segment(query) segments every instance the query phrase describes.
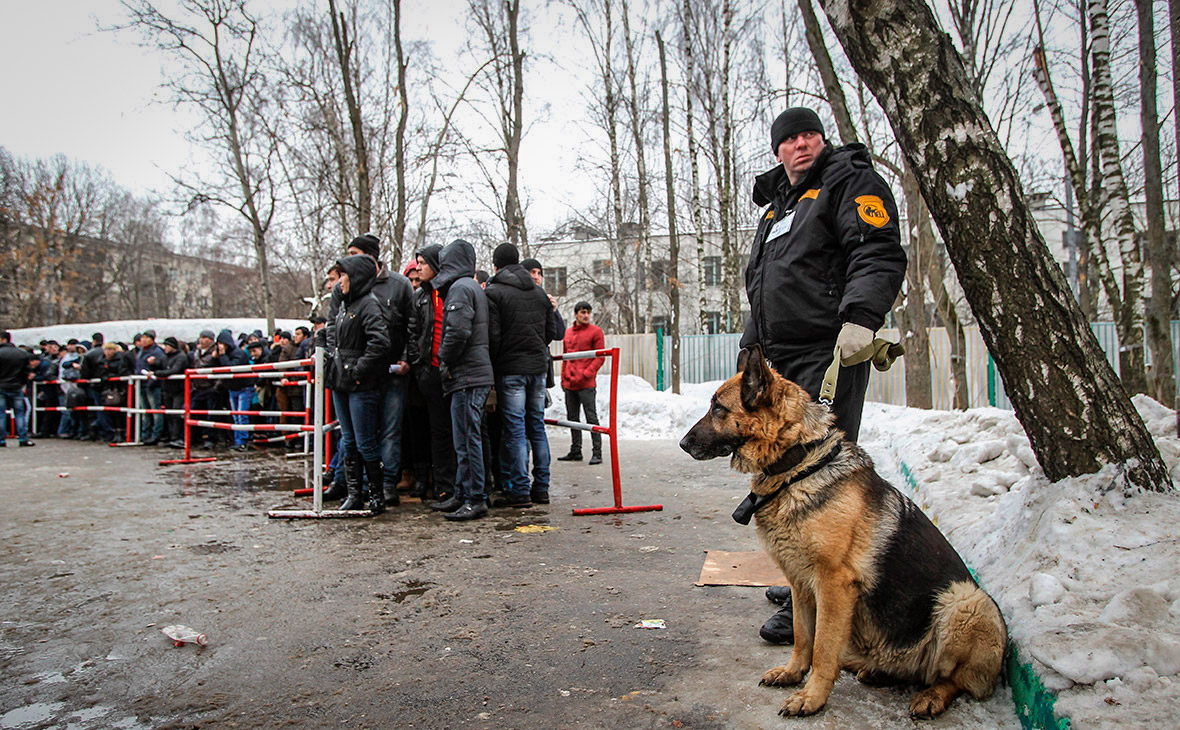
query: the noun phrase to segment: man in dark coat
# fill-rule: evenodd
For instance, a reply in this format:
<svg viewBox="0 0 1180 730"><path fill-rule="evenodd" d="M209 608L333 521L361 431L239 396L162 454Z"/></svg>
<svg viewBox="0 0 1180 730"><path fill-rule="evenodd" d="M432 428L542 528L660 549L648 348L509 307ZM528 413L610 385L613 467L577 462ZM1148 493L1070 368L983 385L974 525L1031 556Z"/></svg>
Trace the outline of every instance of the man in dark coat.
<svg viewBox="0 0 1180 730"><path fill-rule="evenodd" d="M154 330L147 330L141 337L136 357L135 374L141 375L155 372L164 367L167 359L164 351L155 341L156 334ZM149 446L158 444L164 437L165 418L159 414L146 414L144 418L144 439L143 444ZM143 381L140 387L147 407L151 409L159 409L163 402L161 384L152 380Z"/></svg>
<svg viewBox="0 0 1180 730"><path fill-rule="evenodd" d="M408 359L414 373L417 384L425 402L429 425L433 489L434 495L439 501L433 504L458 507L451 499L455 489L456 460L452 442L452 429L450 413L450 398L443 390L438 355L441 339L444 305L443 297L434 286L440 269L439 256L443 246L429 245L416 252L420 285L414 293L408 339Z"/></svg>
<svg viewBox="0 0 1180 730"><path fill-rule="evenodd" d="M102 405L102 387L101 383L88 382L100 377L104 367L104 353L103 349L104 339L102 333L94 333L91 340L93 344L82 357L79 373L79 383L85 395L84 405L91 406ZM91 441L99 439L98 414L93 415L87 411L79 411L76 415L79 419L80 424L79 433L85 433Z"/></svg>
<svg viewBox="0 0 1180 730"><path fill-rule="evenodd" d="M550 363L549 343L558 337L550 299L519 262L519 251L513 244L505 243L496 248L493 257L495 273L486 286L485 293L488 301L490 353L496 380L497 405L503 425L503 507L530 506L532 502L549 503L550 451L544 424L546 374ZM528 457L530 445L533 457L533 477L530 485L528 471ZM499 498L493 506L501 506Z"/></svg>
<svg viewBox="0 0 1180 730"><path fill-rule="evenodd" d="M0 447L5 445L8 431L5 414L9 408L13 409L17 436L21 446L33 446L33 442L29 440L27 418L27 409L23 391L32 374L30 354L11 344L11 334L7 331L0 331L0 428Z"/></svg>
<svg viewBox="0 0 1180 730"><path fill-rule="evenodd" d="M466 241L458 239L443 249L439 256L440 270L433 283L444 300L444 311L438 355L443 392L451 397L452 439L457 463L455 483L456 492L449 504L438 506L448 520L459 521L478 519L487 513L481 427L484 406L494 381L488 346L488 309L486 295L474 278L476 258L474 248Z"/></svg>
<svg viewBox="0 0 1180 730"><path fill-rule="evenodd" d="M382 303L386 317L390 345L387 358L386 373L382 381L380 416L382 426L380 440L382 455L384 482L383 486L385 505L399 505L397 486L402 470L402 425L410 368L405 359L405 347L411 310L412 286L407 278L394 270L382 266L379 259L380 243L375 235L364 234L354 239L347 250L350 255L361 254L370 256L379 270L370 292Z"/></svg>
<svg viewBox="0 0 1180 730"><path fill-rule="evenodd" d="M216 367L242 366L249 363L249 355L238 347L230 329L222 329L215 340L215 355L210 365ZM254 393L253 381L242 379L230 379L225 381L229 402L229 410L237 411L248 410ZM242 452L246 450L249 437L248 431L233 431L234 450ZM238 425L247 425L250 417L243 415L232 415L232 422Z"/></svg>
<svg viewBox="0 0 1180 730"><path fill-rule="evenodd" d="M817 400L824 376L837 348L841 358L848 358L873 343L875 331L882 327L904 279L907 259L900 243L897 208L887 182L874 170L867 149L858 143L835 148L827 143L822 124L813 110L797 106L779 114L771 128L772 151L780 164L755 179L753 202L766 207L754 239L744 280L752 312L741 341L742 348L758 343L777 372L798 384ZM833 405L835 424L853 442L857 441L869 371L868 361L841 369ZM794 640L789 589L767 591L770 600L783 603L783 608L765 623L759 634L768 641L780 644Z"/></svg>
<svg viewBox="0 0 1180 730"><path fill-rule="evenodd" d="M180 378L172 379L171 376L182 375L189 366L188 353L182 350L177 337L165 337L163 348L165 355L164 366L155 371L156 377L160 379L162 401L164 409L179 410L184 409L184 380ZM165 417L167 429L168 446L175 448L183 448L184 416L173 414Z"/></svg>

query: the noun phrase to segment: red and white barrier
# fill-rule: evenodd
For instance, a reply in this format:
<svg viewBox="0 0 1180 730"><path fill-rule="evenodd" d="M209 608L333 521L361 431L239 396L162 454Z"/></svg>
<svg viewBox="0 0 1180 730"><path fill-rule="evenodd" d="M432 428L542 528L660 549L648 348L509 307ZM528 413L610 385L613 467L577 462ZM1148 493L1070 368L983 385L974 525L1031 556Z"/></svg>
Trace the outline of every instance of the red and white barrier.
<svg viewBox="0 0 1180 730"><path fill-rule="evenodd" d="M662 510L662 505L624 506L622 502L620 469L618 449L617 426L617 407L619 360L620 348L599 350L578 352L551 356L555 360L572 360L611 357L612 361L609 401L609 425L605 426L589 424L561 419L545 419L545 424L602 434L609 439L614 502L614 507L573 509L573 515L582 515L612 514Z"/></svg>

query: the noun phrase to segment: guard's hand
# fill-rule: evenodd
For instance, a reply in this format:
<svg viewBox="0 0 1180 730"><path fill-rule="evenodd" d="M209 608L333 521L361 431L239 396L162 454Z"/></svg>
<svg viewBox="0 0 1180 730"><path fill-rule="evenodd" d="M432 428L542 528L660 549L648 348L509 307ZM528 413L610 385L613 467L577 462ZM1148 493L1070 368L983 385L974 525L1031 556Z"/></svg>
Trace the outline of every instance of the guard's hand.
<svg viewBox="0 0 1180 730"><path fill-rule="evenodd" d="M867 328L850 322L845 322L839 334L836 343L840 351L841 360L845 360L873 344L875 332Z"/></svg>

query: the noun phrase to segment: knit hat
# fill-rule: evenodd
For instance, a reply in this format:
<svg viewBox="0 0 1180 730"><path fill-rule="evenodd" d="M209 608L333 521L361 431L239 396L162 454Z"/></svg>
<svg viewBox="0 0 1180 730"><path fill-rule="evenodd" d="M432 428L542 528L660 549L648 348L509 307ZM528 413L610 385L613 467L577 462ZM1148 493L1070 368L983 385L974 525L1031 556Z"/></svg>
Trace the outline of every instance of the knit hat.
<svg viewBox="0 0 1180 730"><path fill-rule="evenodd" d="M771 131L772 153L777 154L779 145L789 137L805 131L815 131L826 137L822 123L816 112L809 108L803 107L792 107L781 113L773 122Z"/></svg>
<svg viewBox="0 0 1180 730"><path fill-rule="evenodd" d="M534 269L544 270L541 264L536 258L527 258L519 262L528 272Z"/></svg>
<svg viewBox="0 0 1180 730"><path fill-rule="evenodd" d="M367 233L354 238L348 247L355 247L363 253L371 256L375 259L379 258L380 244L380 240L372 234Z"/></svg>
<svg viewBox="0 0 1180 730"><path fill-rule="evenodd" d="M164 339L164 344L172 347L179 350L180 349L178 340L174 337L170 336Z"/></svg>
<svg viewBox="0 0 1180 730"><path fill-rule="evenodd" d="M247 343L246 348L249 349L265 349L265 343L260 340L255 340Z"/></svg>
<svg viewBox="0 0 1180 730"><path fill-rule="evenodd" d="M434 272L435 274L439 274L440 268L439 255L443 248L441 245L435 244L424 247L416 252L416 256L421 256Z"/></svg>
<svg viewBox="0 0 1180 730"><path fill-rule="evenodd" d="M143 334L149 337L154 340L156 339L156 331L153 329L146 329Z"/></svg>
<svg viewBox="0 0 1180 730"><path fill-rule="evenodd" d="M502 243L494 250L493 257L493 265L496 269L500 269L510 265L519 263L519 251L515 245L510 243Z"/></svg>
<svg viewBox="0 0 1180 730"><path fill-rule="evenodd" d="M403 275L408 277L411 272L417 271L418 265L416 259L414 259L407 263L403 270Z"/></svg>
<svg viewBox="0 0 1180 730"><path fill-rule="evenodd" d="M203 330L199 333L199 337L206 337L210 339L215 339L216 336L212 330L207 329Z"/></svg>

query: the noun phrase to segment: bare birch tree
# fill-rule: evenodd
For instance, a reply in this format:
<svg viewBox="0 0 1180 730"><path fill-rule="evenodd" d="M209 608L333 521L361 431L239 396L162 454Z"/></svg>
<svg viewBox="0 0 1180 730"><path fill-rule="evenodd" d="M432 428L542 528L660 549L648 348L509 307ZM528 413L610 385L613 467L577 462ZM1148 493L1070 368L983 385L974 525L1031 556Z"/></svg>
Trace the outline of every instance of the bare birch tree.
<svg viewBox="0 0 1180 730"><path fill-rule="evenodd" d="M669 296L671 305L670 320L671 351L670 362L671 385L673 393L680 393L681 377L680 302L679 254L680 246L677 229L676 210L673 176L669 97L666 56L664 43L660 33L656 31L655 36L657 43L660 64L663 138L668 225L670 248L669 280L670 288Z"/></svg>
<svg viewBox="0 0 1180 730"><path fill-rule="evenodd" d="M993 353L1017 415L1047 476L1053 480L1095 472L1106 464L1118 464L1124 486L1163 491L1174 487L1149 433L1106 361L1056 262L1051 258L1027 205L1018 177L983 111L961 58L941 31L930 9L920 0L822 0L825 11L851 62L887 114L946 244L989 350ZM1020 287L1002 286L1008 281L1021 281Z"/></svg>
<svg viewBox="0 0 1180 730"><path fill-rule="evenodd" d="M143 45L159 49L179 60L184 71L165 84L177 102L198 108L207 130L200 140L220 159L218 180L177 180L191 195L193 203L211 201L237 212L249 225L263 296L263 309L269 332L275 327L267 235L276 211L276 184L272 172L276 146L258 119L267 112L265 80L260 67L261 45L259 20L247 9L245 0L187 0L181 17L171 18L148 0L122 0L131 20L119 28L139 30Z"/></svg>

